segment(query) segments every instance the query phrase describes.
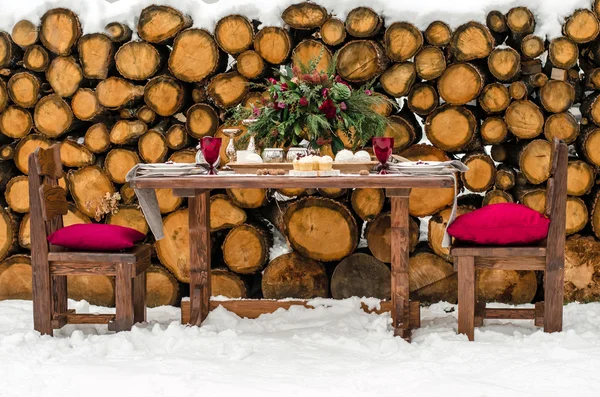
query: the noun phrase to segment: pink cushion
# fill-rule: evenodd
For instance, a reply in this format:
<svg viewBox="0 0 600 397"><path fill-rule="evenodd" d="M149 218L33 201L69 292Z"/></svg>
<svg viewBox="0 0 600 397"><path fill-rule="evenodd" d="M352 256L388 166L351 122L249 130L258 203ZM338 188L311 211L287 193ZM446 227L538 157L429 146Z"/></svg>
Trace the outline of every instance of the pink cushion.
<svg viewBox="0 0 600 397"><path fill-rule="evenodd" d="M448 229L448 233L456 239L468 242L485 245L520 245L534 243L547 237L550 220L536 211L521 204L507 203L500 203L486 206L473 212L459 216Z"/></svg>
<svg viewBox="0 0 600 397"><path fill-rule="evenodd" d="M145 235L134 229L117 225L97 224L78 224L65 227L60 229L48 236L48 240L51 244L75 250L110 251L118 251L124 249L133 247L136 242L143 239Z"/></svg>

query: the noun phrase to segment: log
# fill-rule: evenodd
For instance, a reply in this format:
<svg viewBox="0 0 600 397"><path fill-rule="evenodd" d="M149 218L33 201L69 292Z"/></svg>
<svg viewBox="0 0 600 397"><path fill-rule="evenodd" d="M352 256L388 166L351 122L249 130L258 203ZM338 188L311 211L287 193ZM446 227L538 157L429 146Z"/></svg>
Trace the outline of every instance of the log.
<svg viewBox="0 0 600 397"><path fill-rule="evenodd" d="M111 145L109 131L105 123L97 123L88 128L85 135L84 140L84 145L93 153L102 153L107 152Z"/></svg>
<svg viewBox="0 0 600 397"><path fill-rule="evenodd" d="M486 25L492 34L495 40L496 44L501 45L506 38L509 31L505 15L501 12L497 10L492 10L487 14L486 19Z"/></svg>
<svg viewBox="0 0 600 397"><path fill-rule="evenodd" d="M147 132L147 125L143 122L139 120L119 120L113 126L109 134L109 139L111 143L121 145L136 143L140 137Z"/></svg>
<svg viewBox="0 0 600 397"><path fill-rule="evenodd" d="M513 165L518 160L518 165L522 173L531 184L540 184L546 181L550 177L550 172L552 145L546 140L537 139L521 145L519 149L511 153L511 158L507 159L507 161L512 161Z"/></svg>
<svg viewBox="0 0 600 397"><path fill-rule="evenodd" d="M0 78L0 112L1 112L9 105L10 99L8 92L8 90L6 84L3 79L2 81Z"/></svg>
<svg viewBox="0 0 600 397"><path fill-rule="evenodd" d="M189 274L189 237L188 214L188 209L181 209L167 215L163 220L163 227L165 238L157 241L155 245L157 255L160 261L167 269L171 271L178 280L182 282L189 283L190 279Z"/></svg>
<svg viewBox="0 0 600 397"><path fill-rule="evenodd" d="M465 172L460 174L463 183L466 188L472 192L485 192L494 184L495 180L496 169L493 160L484 152L472 152L465 155L461 160L469 169Z"/></svg>
<svg viewBox="0 0 600 397"><path fill-rule="evenodd" d="M170 149L174 150L178 150L186 147L189 143L189 137L186 130L185 126L182 124L173 124L167 131L165 136L167 145Z"/></svg>
<svg viewBox="0 0 600 397"><path fill-rule="evenodd" d="M243 299L248 297L248 289L245 282L240 277L240 276L226 269L213 269L211 272L211 292L212 296L222 296L233 299Z"/></svg>
<svg viewBox="0 0 600 397"><path fill-rule="evenodd" d="M67 277L67 294L68 298L78 301L83 300L87 301L90 305L96 305L106 307L112 307L115 305L114 288L114 281L111 277L100 275L72 275Z"/></svg>
<svg viewBox="0 0 600 397"><path fill-rule="evenodd" d="M576 159L572 159L568 161L567 182L567 194L571 196L584 196L590 192L595 183L596 175L594 168L584 161Z"/></svg>
<svg viewBox="0 0 600 397"><path fill-rule="evenodd" d="M28 168L29 170L28 161L29 155L34 152L36 148L40 147L46 149L50 147L51 143L47 138L42 135L36 134L30 134L20 140L15 149L14 157L13 159L17 167L23 174L28 175Z"/></svg>
<svg viewBox="0 0 600 397"><path fill-rule="evenodd" d="M247 79L237 72L231 72L215 75L209 82L206 88L207 97L218 107L222 109L226 109L237 105L242 102L242 101L249 91L249 83Z"/></svg>
<svg viewBox="0 0 600 397"><path fill-rule="evenodd" d="M339 188L320 188L316 191L323 197L334 199L340 198L346 195L347 193L347 189Z"/></svg>
<svg viewBox="0 0 600 397"><path fill-rule="evenodd" d="M449 45L450 52L457 61L461 62L484 58L488 57L494 47L494 40L488 28L477 22L470 22L461 25L455 30Z"/></svg>
<svg viewBox="0 0 600 397"><path fill-rule="evenodd" d="M161 163L165 161L169 149L163 132L156 129L151 129L140 137L138 141L138 152L142 160L147 163Z"/></svg>
<svg viewBox="0 0 600 397"><path fill-rule="evenodd" d="M174 37L182 30L192 26L192 21L190 17L171 7L162 5L152 5L143 9L138 20L137 31L139 37L145 41L156 44L167 42Z"/></svg>
<svg viewBox="0 0 600 397"><path fill-rule="evenodd" d="M544 126L544 116L537 105L528 100L518 100L512 102L507 109L504 118L509 129L516 137L523 139L531 139L540 135Z"/></svg>
<svg viewBox="0 0 600 397"><path fill-rule="evenodd" d="M69 56L61 56L54 58L46 71L46 79L55 93L62 97L71 97L78 89L83 79L83 73L81 68L74 58Z"/></svg>
<svg viewBox="0 0 600 397"><path fill-rule="evenodd" d="M303 2L301 3L292 5L288 7L283 11L282 16L283 21L292 28L302 30L309 30L319 28L324 24L328 17L328 13L326 9L312 2Z"/></svg>
<svg viewBox="0 0 600 397"><path fill-rule="evenodd" d="M413 85L408 95L407 101L407 105L411 111L421 116L426 116L436 109L439 104L439 97L436 88L430 84L418 83Z"/></svg>
<svg viewBox="0 0 600 397"><path fill-rule="evenodd" d="M129 80L146 80L154 76L164 64L164 54L159 51L159 48L141 40L139 41L133 41L126 43L119 48L114 57L116 67L120 75ZM203 66L204 62L195 64L198 66Z"/></svg>
<svg viewBox="0 0 600 397"><path fill-rule="evenodd" d="M165 188L163 189L156 189L157 201L158 201L159 209L161 214L167 214L172 212L176 210L181 206L183 202L183 198L175 196L172 189Z"/></svg>
<svg viewBox="0 0 600 397"><path fill-rule="evenodd" d="M433 46L444 47L449 44L452 36L452 31L448 24L442 21L434 21L429 24L424 33L424 37L427 43Z"/></svg>
<svg viewBox="0 0 600 397"><path fill-rule="evenodd" d="M135 113L135 117L136 117L141 121L147 124L153 124L156 118L156 112L148 106L147 105L143 105L136 109Z"/></svg>
<svg viewBox="0 0 600 397"><path fill-rule="evenodd" d="M429 246L434 253L445 260L445 261L452 262L453 258L450 254L450 249L448 248L442 247L442 243L443 239L451 213L451 207L446 207L431 217L428 222L428 233L427 240ZM457 216L463 215L471 212L477 208L465 205L461 205L457 207Z"/></svg>
<svg viewBox="0 0 600 397"><path fill-rule="evenodd" d="M533 59L538 57L545 52L546 48L546 44L544 40L540 37L536 35L531 34L526 36L522 39L520 48L522 56L526 59Z"/></svg>
<svg viewBox="0 0 600 397"><path fill-rule="evenodd" d="M440 48L433 46L425 46L415 55L414 64L415 62L416 74L424 80L434 80L441 76L446 68L446 61L444 53Z"/></svg>
<svg viewBox="0 0 600 397"><path fill-rule="evenodd" d="M254 38L254 28L249 19L241 15L229 15L219 20L216 25L214 32L214 37L219 47L228 54L234 55L242 53L251 48Z"/></svg>
<svg viewBox="0 0 600 397"><path fill-rule="evenodd" d="M573 67L577 64L579 51L578 50L578 46L566 37L558 37L550 41L548 52L548 59L553 66L563 69L569 69Z"/></svg>
<svg viewBox="0 0 600 397"><path fill-rule="evenodd" d="M387 68L389 60L386 56L382 47L374 41L364 40L356 40L346 44L338 51L337 66L337 73L344 79L351 82L365 82L378 76L384 72Z"/></svg>
<svg viewBox="0 0 600 397"><path fill-rule="evenodd" d="M50 94L40 99L35 106L34 115L34 121L37 131L50 138L55 138L59 137L68 131L73 126L73 114L70 106L58 94Z"/></svg>
<svg viewBox="0 0 600 397"><path fill-rule="evenodd" d="M507 191L511 189L515 186L516 176L515 172L513 168L505 164L500 164L497 169L496 173L495 182L495 188L501 190Z"/></svg>
<svg viewBox="0 0 600 397"><path fill-rule="evenodd" d="M452 106L447 104L438 108L427 116L425 124L425 132L429 140L439 149L450 152L458 152L464 150L474 139L476 135L478 124L477 120L471 111L465 107L457 106ZM453 129L447 129L451 125Z"/></svg>
<svg viewBox="0 0 600 397"><path fill-rule="evenodd" d="M285 30L278 27L268 26L263 28L254 36L254 50L267 62L274 65L284 63L289 56L292 48L292 42L289 33Z"/></svg>
<svg viewBox="0 0 600 397"><path fill-rule="evenodd" d="M520 63L521 59L520 54L512 48L495 48L490 54L487 62L490 73L498 80L502 82L509 82L518 77L521 67Z"/></svg>
<svg viewBox="0 0 600 397"><path fill-rule="evenodd" d="M267 203L268 199L267 193L267 189L254 188L242 189L234 188L236 189L227 189L227 195L231 200L234 204L241 208L249 209L262 207Z"/></svg>
<svg viewBox="0 0 600 397"><path fill-rule="evenodd" d="M99 118L105 113L105 109L100 104L93 90L88 88L80 88L75 93L71 101L71 108L74 115L77 119L84 121L92 121Z"/></svg>
<svg viewBox="0 0 600 397"><path fill-rule="evenodd" d="M120 205L115 212L107 214L105 221L106 224L115 225L131 228L136 230L143 234L147 234L149 231L149 227L143 214L138 205Z"/></svg>
<svg viewBox="0 0 600 397"><path fill-rule="evenodd" d="M487 145L494 144L498 144L504 142L508 137L508 128L504 120L500 117L494 117L496 116L484 119L480 128L480 133L483 143Z"/></svg>
<svg viewBox="0 0 600 397"><path fill-rule="evenodd" d="M339 19L335 18L329 18L324 22L320 28L320 36L324 43L332 47L338 46L342 44L346 39L346 32L344 22Z"/></svg>
<svg viewBox="0 0 600 397"><path fill-rule="evenodd" d="M196 150L191 148L187 148L189 149L178 150L180 151L175 152L169 157L168 161L172 161L176 163L193 163L195 162Z"/></svg>
<svg viewBox="0 0 600 397"><path fill-rule="evenodd" d="M67 182L70 193L79 210L89 217L96 217L96 214L102 205L102 200L107 194L112 195L115 191L115 187L104 171L100 168L96 166L89 166L76 170L71 170L67 175Z"/></svg>
<svg viewBox="0 0 600 397"><path fill-rule="evenodd" d="M412 24L408 22L395 22L386 29L384 37L384 47L387 55L392 61L399 62L403 62L408 60L414 56L421 48L423 44L423 36L420 30L418 29Z"/></svg>
<svg viewBox="0 0 600 397"><path fill-rule="evenodd" d="M78 50L81 67L84 77L88 79L103 79L107 78L110 69L114 61L114 47L110 37L102 33L94 33L82 36L78 43Z"/></svg>
<svg viewBox="0 0 600 397"><path fill-rule="evenodd" d="M31 72L23 71L12 75L8 82L7 89L9 95L13 102L17 105L24 108L31 108L36 104L40 97L40 93L41 83L39 78Z"/></svg>
<svg viewBox="0 0 600 397"><path fill-rule="evenodd" d="M371 297L381 299L390 299L391 295L391 274L390 270L384 263L369 255L361 253L355 253L345 258L336 266L331 278L331 294L334 299L344 299L354 297Z"/></svg>
<svg viewBox="0 0 600 397"><path fill-rule="evenodd" d="M236 62L236 69L239 74L246 78L250 80L256 79L263 76L267 70L267 66L261 56L256 52L252 50L247 50L238 55Z"/></svg>
<svg viewBox="0 0 600 397"><path fill-rule="evenodd" d="M381 213L385 202L385 195L383 189L367 188L359 189L361 188L352 190L351 199L351 205L354 212L364 221L372 221L375 217Z"/></svg>
<svg viewBox="0 0 600 397"><path fill-rule="evenodd" d="M302 196L313 193L308 189L300 188L279 188L281 189L277 189L277 192L282 195L289 198Z"/></svg>
<svg viewBox="0 0 600 397"><path fill-rule="evenodd" d="M133 188L132 188L127 184L123 184L119 190L119 193L121 197L123 204L129 205L134 203L137 198L137 197Z"/></svg>
<svg viewBox="0 0 600 397"><path fill-rule="evenodd" d="M585 98L582 103L580 107L581 114L594 124L600 125L600 93L592 93Z"/></svg>
<svg viewBox="0 0 600 397"><path fill-rule="evenodd" d="M467 63L455 63L447 68L438 80L438 91L442 99L449 104L454 105L464 105L478 97L484 86L484 80L483 76L479 70L471 64Z"/></svg>
<svg viewBox="0 0 600 397"><path fill-rule="evenodd" d="M72 139L65 139L60 146L60 155L63 166L77 168L92 165L95 161L95 155L83 145Z"/></svg>
<svg viewBox="0 0 600 397"><path fill-rule="evenodd" d="M152 78L146 85L144 89L144 100L146 104L160 116L170 116L180 111L184 104L185 98L185 93L184 88L178 80L169 76L164 75Z"/></svg>
<svg viewBox="0 0 600 397"><path fill-rule="evenodd" d="M482 206L502 203L514 203L514 199L511 194L503 190L495 189L487 192L483 200Z"/></svg>
<svg viewBox="0 0 600 397"><path fill-rule="evenodd" d="M269 250L273 242L273 237L270 231L265 227L257 223L246 223L232 228L228 233L222 245L223 257L225 263L229 269L237 273L244 274L253 274L262 270L269 259Z"/></svg>
<svg viewBox="0 0 600 397"><path fill-rule="evenodd" d="M564 298L566 302L579 302L584 303L596 301L600 298L600 289L596 281L599 276L600 271L598 258L600 250L600 244L590 236L584 236L576 235L567 239L565 250Z"/></svg>
<svg viewBox="0 0 600 397"><path fill-rule="evenodd" d="M292 248L300 254L309 258L326 262L339 260L353 252L357 245L359 233L355 219L347 208L342 204L327 198L315 197L304 197L290 204L286 209L280 222L273 223L284 232ZM328 236L336 235L334 242Z"/></svg>
<svg viewBox="0 0 600 397"><path fill-rule="evenodd" d="M550 80L540 89L539 93L540 101L545 110L552 113L560 113L565 112L570 109L574 102L575 98L575 90L573 86L565 81L555 80Z"/></svg>
<svg viewBox="0 0 600 397"><path fill-rule="evenodd" d="M0 131L4 136L15 139L23 138L29 134L33 127L33 119L29 111L18 106L10 105L0 114Z"/></svg>
<svg viewBox="0 0 600 397"><path fill-rule="evenodd" d="M388 117L388 124L385 128L383 136L388 137L394 137L394 147L393 149L396 153L410 146L412 143L417 142L421 139L422 135L421 127L416 122L400 115L395 115ZM409 116L406 113L405 116Z"/></svg>
<svg viewBox="0 0 600 397"><path fill-rule="evenodd" d="M69 55L72 49L82 34L80 22L76 14L70 10L63 8L56 8L48 11L41 17L41 24L39 32L39 37L44 47L54 54L61 56Z"/></svg>
<svg viewBox="0 0 600 397"><path fill-rule="evenodd" d="M526 84L522 81L516 81L512 83L511 83L509 87L509 93L512 99L518 100L523 99L525 99L528 94L528 88Z"/></svg>
<svg viewBox="0 0 600 397"><path fill-rule="evenodd" d="M130 27L122 23L116 22L110 22L105 27L105 32L113 42L118 44L130 41L132 37L132 31Z"/></svg>
<svg viewBox="0 0 600 397"><path fill-rule="evenodd" d="M376 36L380 32L384 25L383 20L373 9L366 7L358 7L351 10L347 15L345 23L346 30L351 36L359 38L367 38Z"/></svg>
<svg viewBox="0 0 600 397"><path fill-rule="evenodd" d="M105 107L113 110L130 105L140 99L144 94L144 86L137 86L124 79L117 77L109 77L109 78L101 81L95 89L96 95L100 104Z"/></svg>
<svg viewBox="0 0 600 397"><path fill-rule="evenodd" d="M418 252L409 259L409 268L410 282L409 286L412 300L417 297L425 302L432 303L439 301L456 302L457 298L457 286L456 282L453 278L454 271L452 265L438 256L430 252Z"/></svg>
<svg viewBox="0 0 600 397"><path fill-rule="evenodd" d="M380 80L381 86L386 92L388 94L393 97L401 97L407 95L415 81L417 76L416 74L415 65L411 62L406 62L402 63L396 63L390 67L381 75Z"/></svg>
<svg viewBox="0 0 600 397"><path fill-rule="evenodd" d="M211 233L219 230L232 228L243 224L247 220L246 212L232 202L232 201L227 195L221 194L211 196L210 201L210 223Z"/></svg>
<svg viewBox="0 0 600 397"><path fill-rule="evenodd" d="M13 255L0 262L0 301L9 299L32 300L32 281L31 258L29 255Z"/></svg>
<svg viewBox="0 0 600 397"><path fill-rule="evenodd" d="M172 51L168 61L168 67L171 72L176 78L185 82L197 82L201 81L215 73L225 70L227 63L227 57L219 49L215 40L211 34L205 30L201 29L187 29L177 35L174 42ZM239 37L237 32L235 38ZM243 36L243 31L239 32Z"/></svg>
<svg viewBox="0 0 600 397"><path fill-rule="evenodd" d="M218 115L212 106L204 103L196 103L188 109L186 117L186 128L188 132L193 138L200 139L206 136L213 136L219 126L219 120Z"/></svg>
<svg viewBox="0 0 600 397"><path fill-rule="evenodd" d="M16 144L14 141L13 143L0 146L0 160L8 161L13 159L14 155L14 152Z"/></svg>
<svg viewBox="0 0 600 397"><path fill-rule="evenodd" d="M548 141L553 141L554 137L564 141L565 143L570 144L574 142L579 134L580 130L580 126L575 117L569 112L562 113L555 113L546 118L544 126L544 135Z"/></svg>
<svg viewBox="0 0 600 397"><path fill-rule="evenodd" d="M104 163L104 170L109 178L115 183L122 184L126 182L126 175L136 164L141 163L138 154L134 151L122 148L116 148L107 153Z"/></svg>
<svg viewBox="0 0 600 397"><path fill-rule="evenodd" d="M391 216L390 212L384 212L376 216L372 221L367 224L365 235L368 247L372 255L380 261L386 263L391 263ZM413 252L419 241L419 232L420 223L418 219L411 217L409 221L409 251Z"/></svg>
<svg viewBox="0 0 600 397"><path fill-rule="evenodd" d="M262 290L264 298L269 299L283 299L287 298L308 299L320 297L327 297L329 288L329 281L324 267L321 263L311 259L302 257L297 252L292 252L278 257L271 261L264 271L262 279Z"/></svg>
<svg viewBox="0 0 600 397"><path fill-rule="evenodd" d="M600 128L595 126L591 126L586 128L582 131L577 139L577 146L579 155L581 156L591 164L595 166L600 166L600 153L597 149L600 142Z"/></svg>
<svg viewBox="0 0 600 397"><path fill-rule="evenodd" d="M533 300L537 289L537 279L534 271L495 270L487 269L482 269L477 272L478 284L477 292L479 301L486 302L497 302L515 305L529 303Z"/></svg>
<svg viewBox="0 0 600 397"><path fill-rule="evenodd" d="M20 47L24 49L33 45L37 43L39 38L38 26L32 22L28 20L19 20L13 27L11 33L11 37L14 43Z"/></svg>
<svg viewBox="0 0 600 397"><path fill-rule="evenodd" d="M535 26L535 19L533 14L528 8L524 7L515 7L510 9L506 15L507 24L509 28L513 33L520 34L529 34L534 32Z"/></svg>
<svg viewBox="0 0 600 397"><path fill-rule="evenodd" d="M4 197L9 207L13 212L20 213L26 213L30 211L29 192L29 188L28 177L23 175L12 177L5 185L6 185L4 193Z"/></svg>
<svg viewBox="0 0 600 397"><path fill-rule="evenodd" d="M511 100L508 89L501 83L496 82L487 85L483 88L478 98L478 103L485 113L492 114L504 112L510 104Z"/></svg>
<svg viewBox="0 0 600 397"><path fill-rule="evenodd" d="M332 67L333 57L327 46L320 42L312 39L302 40L292 51L291 61L292 59L292 65L302 70L307 70L313 63L317 63L314 66L315 70L320 73L325 73Z"/></svg>
<svg viewBox="0 0 600 397"><path fill-rule="evenodd" d="M596 15L591 11L587 9L578 9L569 17L568 17L563 25L563 34L575 43L580 44L588 43L596 39L600 31L600 24Z"/></svg>

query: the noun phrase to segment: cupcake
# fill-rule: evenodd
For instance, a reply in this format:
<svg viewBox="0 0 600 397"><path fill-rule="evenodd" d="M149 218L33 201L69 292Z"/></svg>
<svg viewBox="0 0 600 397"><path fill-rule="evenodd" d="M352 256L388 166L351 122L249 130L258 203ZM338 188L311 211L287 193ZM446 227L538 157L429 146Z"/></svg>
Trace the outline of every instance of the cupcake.
<svg viewBox="0 0 600 397"><path fill-rule="evenodd" d="M312 171L313 169L313 160L312 156L307 156L300 159L298 164L300 172L301 171Z"/></svg>
<svg viewBox="0 0 600 397"><path fill-rule="evenodd" d="M336 154L335 159L336 162L345 163L350 162L352 161L354 156L352 152L349 150L341 150Z"/></svg>
<svg viewBox="0 0 600 397"><path fill-rule="evenodd" d="M299 159L297 158L296 157L293 161L293 169L295 170L299 170Z"/></svg>
<svg viewBox="0 0 600 397"><path fill-rule="evenodd" d="M332 170L333 160L330 156L324 156L320 158L318 166L320 171L328 171Z"/></svg>
<svg viewBox="0 0 600 397"><path fill-rule="evenodd" d="M319 164L321 157L319 156L312 156L313 161L312 159L313 168L311 169L315 170L319 170Z"/></svg>

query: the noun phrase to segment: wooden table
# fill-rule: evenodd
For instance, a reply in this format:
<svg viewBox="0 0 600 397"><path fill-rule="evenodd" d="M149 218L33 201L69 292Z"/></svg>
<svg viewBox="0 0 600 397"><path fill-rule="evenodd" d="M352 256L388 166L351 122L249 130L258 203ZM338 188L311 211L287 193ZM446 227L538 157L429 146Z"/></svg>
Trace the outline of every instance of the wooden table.
<svg viewBox="0 0 600 397"><path fill-rule="evenodd" d="M189 324L199 326L206 317L211 308L210 273L211 264L210 233L210 190L215 189L240 188L381 188L386 190L386 196L391 198L391 312L394 335L410 340L412 329L419 327L420 312L417 302L409 303L409 195L412 188L450 188L454 186L454 177L448 174L428 175L372 175L366 176L352 175L336 177L318 177L264 176L229 174L222 173L218 175L206 175L179 177L153 177L137 178L130 183L133 188L171 188L178 197L189 197L190 280L190 305ZM265 301L249 301L236 301L236 307L258 304L263 312L271 312L279 307L290 307L290 302ZM221 302L212 302L214 306Z"/></svg>

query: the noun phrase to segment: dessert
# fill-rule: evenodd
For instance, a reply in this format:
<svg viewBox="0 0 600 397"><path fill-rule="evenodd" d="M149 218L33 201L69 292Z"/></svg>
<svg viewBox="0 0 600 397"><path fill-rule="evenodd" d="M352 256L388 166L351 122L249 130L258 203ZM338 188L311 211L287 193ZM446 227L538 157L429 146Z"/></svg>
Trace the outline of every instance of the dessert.
<svg viewBox="0 0 600 397"><path fill-rule="evenodd" d="M371 161L371 157L369 153L368 152L364 150L359 150L361 151L358 151L354 154L353 159L354 162L367 162Z"/></svg>
<svg viewBox="0 0 600 397"><path fill-rule="evenodd" d="M354 157L353 153L349 150L344 149L340 151L336 154L335 159L336 162L345 163L350 162L352 161Z"/></svg>
<svg viewBox="0 0 600 397"><path fill-rule="evenodd" d="M321 157L319 156L311 156L312 158L313 168L311 169L315 170L319 170L319 164Z"/></svg>
<svg viewBox="0 0 600 397"><path fill-rule="evenodd" d="M255 153L250 153L252 154L248 154L245 158L245 162L248 163L263 163L263 160L260 155L259 155Z"/></svg>
<svg viewBox="0 0 600 397"><path fill-rule="evenodd" d="M318 164L318 169L321 171L328 171L332 170L333 160L331 157L326 155L326 156L321 157Z"/></svg>
<svg viewBox="0 0 600 397"><path fill-rule="evenodd" d="M300 171L312 171L313 169L313 156L308 156L304 157L299 160L298 167Z"/></svg>
<svg viewBox="0 0 600 397"><path fill-rule="evenodd" d="M295 170L299 170L299 159L297 158L293 160L293 169Z"/></svg>

